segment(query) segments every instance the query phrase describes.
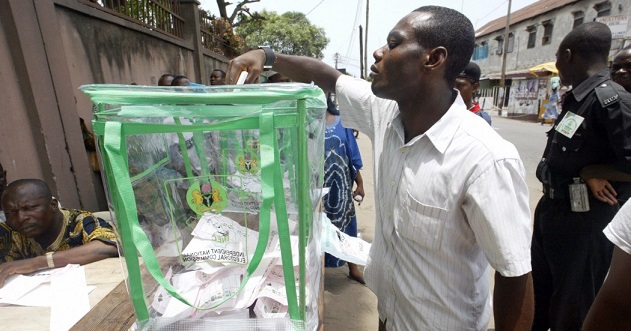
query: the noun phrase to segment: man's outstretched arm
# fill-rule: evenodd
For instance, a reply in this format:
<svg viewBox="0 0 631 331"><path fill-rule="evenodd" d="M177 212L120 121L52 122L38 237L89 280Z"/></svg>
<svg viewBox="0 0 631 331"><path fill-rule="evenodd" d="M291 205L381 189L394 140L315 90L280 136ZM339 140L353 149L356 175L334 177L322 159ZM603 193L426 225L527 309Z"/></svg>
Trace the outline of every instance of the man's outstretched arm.
<svg viewBox="0 0 631 331"><path fill-rule="evenodd" d="M499 272L495 272L495 284L493 298L494 315L495 319L495 327L497 331L508 330L531 330L534 314L534 299L532 278L530 273L516 277L504 277Z"/></svg>
<svg viewBox="0 0 631 331"><path fill-rule="evenodd" d="M317 59L303 56L295 56L276 53L274 63L272 69L290 78L294 81L308 83L313 82L326 92L334 92L336 82L341 73L334 68ZM249 73L245 83L257 83L260 75L263 71L263 66L265 62L265 54L263 50L253 50L242 55L230 61L227 74L227 83L232 84L236 83L241 72L246 71Z"/></svg>
<svg viewBox="0 0 631 331"><path fill-rule="evenodd" d="M98 240L94 240L83 245L62 251L54 252L53 259L55 267L63 267L69 264L78 264L83 265L101 260L107 258L118 256L118 251L115 245L108 244ZM43 255L32 258L7 262L0 264L0 287L2 287L7 277L16 274L27 274L42 269L48 268L47 257Z"/></svg>

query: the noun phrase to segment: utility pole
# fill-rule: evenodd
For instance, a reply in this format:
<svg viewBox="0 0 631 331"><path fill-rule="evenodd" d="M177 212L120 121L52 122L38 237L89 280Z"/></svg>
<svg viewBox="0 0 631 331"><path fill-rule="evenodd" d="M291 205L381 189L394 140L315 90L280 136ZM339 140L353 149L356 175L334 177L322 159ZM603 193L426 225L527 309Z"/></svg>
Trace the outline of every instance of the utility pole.
<svg viewBox="0 0 631 331"><path fill-rule="evenodd" d="M505 98L506 97L505 92L506 92L505 83L506 62L509 40L510 19L511 9L511 0L508 0L508 12L506 18L506 22L503 40L502 65L501 71L500 86L500 90L501 102L500 100L498 115L501 116Z"/></svg>
<svg viewBox="0 0 631 331"><path fill-rule="evenodd" d="M367 62L368 54L368 33L369 13L369 0L366 0L366 21L365 28L366 26L365 32L364 53L364 68L363 75L364 77L368 77L368 60Z"/></svg>
<svg viewBox="0 0 631 331"><path fill-rule="evenodd" d="M359 36L360 56L360 77L361 79L365 79L365 73L364 68L365 70L364 55L363 36L363 29L361 25L359 25Z"/></svg>

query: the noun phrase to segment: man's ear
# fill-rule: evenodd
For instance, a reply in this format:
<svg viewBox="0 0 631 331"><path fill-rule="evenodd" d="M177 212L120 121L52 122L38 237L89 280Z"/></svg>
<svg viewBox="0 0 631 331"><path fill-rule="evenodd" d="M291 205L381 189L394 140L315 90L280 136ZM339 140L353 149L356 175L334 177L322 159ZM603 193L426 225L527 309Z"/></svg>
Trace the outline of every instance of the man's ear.
<svg viewBox="0 0 631 331"><path fill-rule="evenodd" d="M437 69L444 65L448 55L446 48L440 46L430 50L426 55L424 63L424 69L427 71L432 71Z"/></svg>
<svg viewBox="0 0 631 331"><path fill-rule="evenodd" d="M57 208L58 210L59 205L58 204L58 200L54 197L51 198L50 206L54 212Z"/></svg>
<svg viewBox="0 0 631 331"><path fill-rule="evenodd" d="M474 94L475 96L475 92L479 89L479 82L476 82L472 84L472 91Z"/></svg>
<svg viewBox="0 0 631 331"><path fill-rule="evenodd" d="M560 53L562 57L563 57L565 61L569 63L573 58L573 54L571 50L569 49L565 49Z"/></svg>

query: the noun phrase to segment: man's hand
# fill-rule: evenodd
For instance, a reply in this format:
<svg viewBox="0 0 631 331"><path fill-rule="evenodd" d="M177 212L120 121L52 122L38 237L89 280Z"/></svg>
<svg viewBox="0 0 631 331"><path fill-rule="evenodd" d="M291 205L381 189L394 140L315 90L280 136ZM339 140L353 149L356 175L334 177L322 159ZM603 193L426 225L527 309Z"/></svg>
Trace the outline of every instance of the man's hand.
<svg viewBox="0 0 631 331"><path fill-rule="evenodd" d="M245 82L247 84L258 83L259 77L263 69L265 62L265 55L264 51L259 49L248 52L231 60L228 67L226 77L226 84L232 85L236 83L240 74L244 71L248 72L248 76Z"/></svg>
<svg viewBox="0 0 631 331"><path fill-rule="evenodd" d="M590 179L585 179L585 181L595 198L602 202L606 203L610 205L614 205L618 203L617 198L616 200L617 193L608 180L600 178L588 178Z"/></svg>
<svg viewBox="0 0 631 331"><path fill-rule="evenodd" d="M42 267L47 265L45 259L46 258L42 256L22 260L6 262L0 265L0 287L3 287L5 282L6 278L12 275L19 274L24 274L31 273L36 271Z"/></svg>
<svg viewBox="0 0 631 331"><path fill-rule="evenodd" d="M353 193L353 197L358 195L362 197L362 200L365 196L365 194L363 185L358 185L360 186L357 186L355 191Z"/></svg>
<svg viewBox="0 0 631 331"><path fill-rule="evenodd" d="M313 82L326 92L335 92L336 81L342 74L338 70L315 58L311 58L303 56L296 56L279 53L275 53L275 60L272 69L288 77L295 82L309 83ZM265 52L259 49L248 52L237 57L230 61L227 72L226 79L226 84L236 84L241 72L246 71L248 74L245 84L257 83L262 72L265 62Z"/></svg>

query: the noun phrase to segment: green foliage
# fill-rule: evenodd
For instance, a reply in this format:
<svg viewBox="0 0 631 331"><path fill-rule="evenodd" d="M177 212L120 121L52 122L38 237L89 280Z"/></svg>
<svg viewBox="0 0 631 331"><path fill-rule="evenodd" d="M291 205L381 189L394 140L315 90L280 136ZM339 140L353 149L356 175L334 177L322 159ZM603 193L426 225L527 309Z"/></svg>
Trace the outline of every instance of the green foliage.
<svg viewBox="0 0 631 331"><path fill-rule="evenodd" d="M218 17L200 8L200 25L202 36L202 45L206 48L217 53L230 57L232 57L240 55L245 47L245 43L242 37L235 34L231 25L226 18Z"/></svg>
<svg viewBox="0 0 631 331"><path fill-rule="evenodd" d="M236 29L236 33L244 38L247 45L254 48L260 45L269 45L276 51L286 54L307 56L322 59L323 55L322 51L327 45L329 41L323 29L312 24L303 13L295 12L289 12L279 15L275 12L263 11L257 15L259 19L247 19L240 21Z"/></svg>

